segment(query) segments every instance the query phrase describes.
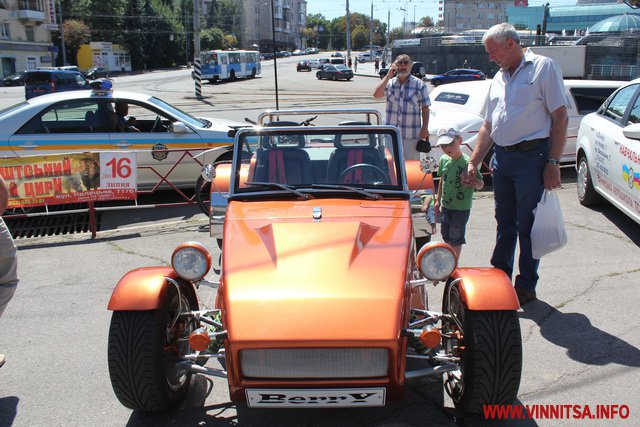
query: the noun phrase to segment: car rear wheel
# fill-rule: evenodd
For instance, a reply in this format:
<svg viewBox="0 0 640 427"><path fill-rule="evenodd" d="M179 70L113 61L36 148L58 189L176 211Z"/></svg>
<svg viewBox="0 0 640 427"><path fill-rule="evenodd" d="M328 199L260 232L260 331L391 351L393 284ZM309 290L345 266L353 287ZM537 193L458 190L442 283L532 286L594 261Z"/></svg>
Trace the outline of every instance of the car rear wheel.
<svg viewBox="0 0 640 427"><path fill-rule="evenodd" d="M601 196L596 192L591 179L590 170L586 156L583 153L578 160L577 175L577 190L579 202L584 206L591 206L596 204L602 200Z"/></svg>
<svg viewBox="0 0 640 427"><path fill-rule="evenodd" d="M452 315L455 320L446 325L443 336L448 336L443 341L446 353L461 356L460 369L445 374L445 388L459 410L466 413L481 413L484 405L511 405L517 397L522 372L522 344L519 321L515 310L489 311L468 310L462 300L458 284L449 284L445 293L443 312Z"/></svg>
<svg viewBox="0 0 640 427"><path fill-rule="evenodd" d="M178 407L186 397L191 379L191 374L188 368L180 366L182 356L190 351L187 338L196 325L183 314L198 309L194 291L186 286L180 288L180 293L172 283L166 283L161 300L161 305L157 310L139 311L117 311L113 313L109 332L108 347L108 364L111 382L117 398L125 406L134 410L159 412L165 411Z"/></svg>
<svg viewBox="0 0 640 427"><path fill-rule="evenodd" d="M203 213L209 217L210 211L210 198L211 182L207 181L201 176L199 176L196 182L195 187L195 195L198 205Z"/></svg>
<svg viewBox="0 0 640 427"><path fill-rule="evenodd" d="M332 75L332 79L333 81L337 81L338 80L336 75Z"/></svg>

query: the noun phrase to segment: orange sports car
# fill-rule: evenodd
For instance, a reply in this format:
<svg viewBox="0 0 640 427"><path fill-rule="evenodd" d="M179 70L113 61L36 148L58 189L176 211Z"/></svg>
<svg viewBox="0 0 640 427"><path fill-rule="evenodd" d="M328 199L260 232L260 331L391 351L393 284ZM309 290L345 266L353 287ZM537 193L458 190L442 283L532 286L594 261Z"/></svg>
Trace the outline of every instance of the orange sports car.
<svg viewBox="0 0 640 427"><path fill-rule="evenodd" d="M502 271L492 268L457 268L455 254L449 245L435 241L416 248L411 205L414 194L433 186L427 162L404 161L397 127L376 125L260 127L239 130L235 137L233 163L215 168L212 188L229 192L223 228L221 273L215 282L204 279L211 267L211 256L206 246L192 241L176 247L169 267L144 267L129 272L118 282L109 304L112 316L108 347L109 374L117 398L128 408L145 411L166 411L184 401L193 373L227 377L231 400L245 401L249 407L364 407L385 405L386 400L402 398L405 379L433 375L444 376L444 386L461 412L480 412L485 404L511 404L517 396L521 374L522 354L517 299L510 280ZM434 312L427 305L427 289L436 281L443 289L443 310ZM201 285L217 288L215 307L201 307L197 295ZM407 358L422 359L420 369L408 369Z"/></svg>

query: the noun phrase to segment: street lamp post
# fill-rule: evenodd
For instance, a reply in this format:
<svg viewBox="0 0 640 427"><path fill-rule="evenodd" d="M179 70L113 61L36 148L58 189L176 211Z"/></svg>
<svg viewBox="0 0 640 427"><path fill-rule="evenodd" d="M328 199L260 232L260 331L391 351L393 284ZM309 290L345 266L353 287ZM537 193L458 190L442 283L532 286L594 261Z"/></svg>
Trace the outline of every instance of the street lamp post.
<svg viewBox="0 0 640 427"><path fill-rule="evenodd" d="M279 110L279 105L278 84L277 65L276 44L275 21L275 13L274 0L270 0L271 6L272 30L272 45L274 66L275 88L276 106L276 110Z"/></svg>

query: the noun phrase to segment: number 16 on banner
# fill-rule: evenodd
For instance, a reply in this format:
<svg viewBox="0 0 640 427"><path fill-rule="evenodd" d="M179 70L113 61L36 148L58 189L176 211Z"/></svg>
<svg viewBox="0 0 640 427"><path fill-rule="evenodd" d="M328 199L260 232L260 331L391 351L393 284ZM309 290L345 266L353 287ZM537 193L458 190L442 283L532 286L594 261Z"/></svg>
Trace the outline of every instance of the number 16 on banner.
<svg viewBox="0 0 640 427"><path fill-rule="evenodd" d="M135 153L129 152L102 152L100 155L100 188L105 189L128 189L137 190L137 166Z"/></svg>

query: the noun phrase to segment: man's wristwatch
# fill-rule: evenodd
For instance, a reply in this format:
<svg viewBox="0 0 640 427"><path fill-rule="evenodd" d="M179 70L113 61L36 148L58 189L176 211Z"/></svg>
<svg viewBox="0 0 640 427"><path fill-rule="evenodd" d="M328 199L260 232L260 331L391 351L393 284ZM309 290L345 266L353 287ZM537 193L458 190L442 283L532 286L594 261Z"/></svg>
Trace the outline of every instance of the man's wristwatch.
<svg viewBox="0 0 640 427"><path fill-rule="evenodd" d="M555 159L550 158L549 160L548 158L546 162L549 164L556 165L560 165L560 161Z"/></svg>

